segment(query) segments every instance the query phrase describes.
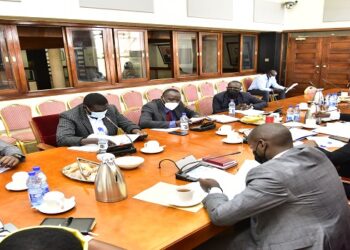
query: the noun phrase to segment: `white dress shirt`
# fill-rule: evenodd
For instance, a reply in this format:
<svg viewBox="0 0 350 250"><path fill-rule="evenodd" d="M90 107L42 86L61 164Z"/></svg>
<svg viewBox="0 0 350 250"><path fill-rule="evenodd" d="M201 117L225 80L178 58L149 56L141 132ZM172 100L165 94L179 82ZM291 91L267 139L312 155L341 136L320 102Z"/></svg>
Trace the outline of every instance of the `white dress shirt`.
<svg viewBox="0 0 350 250"><path fill-rule="evenodd" d="M104 124L102 119L99 119L91 118L89 115L88 118L92 127L94 134L98 134L99 132L98 128L101 127L107 136L107 134L108 134L106 126Z"/></svg>
<svg viewBox="0 0 350 250"><path fill-rule="evenodd" d="M249 90L258 89L264 91L271 91L271 88L279 89L283 89L286 88L282 86L277 83L275 77L272 77L268 78L266 73L265 75L261 75L255 78L252 83L248 89Z"/></svg>

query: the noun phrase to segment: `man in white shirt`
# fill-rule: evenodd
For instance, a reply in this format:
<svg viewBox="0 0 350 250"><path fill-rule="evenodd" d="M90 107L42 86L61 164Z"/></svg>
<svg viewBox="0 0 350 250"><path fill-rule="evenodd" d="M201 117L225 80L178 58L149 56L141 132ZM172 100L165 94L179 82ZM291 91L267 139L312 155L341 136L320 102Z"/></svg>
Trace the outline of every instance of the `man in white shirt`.
<svg viewBox="0 0 350 250"><path fill-rule="evenodd" d="M276 80L277 72L274 70L270 70L269 72L263 75L261 75L255 78L252 83L248 89L248 92L254 95L262 96L264 101L267 102L269 101L269 95L274 93L278 94L278 99L284 99L285 97L285 92L286 88L278 84Z"/></svg>

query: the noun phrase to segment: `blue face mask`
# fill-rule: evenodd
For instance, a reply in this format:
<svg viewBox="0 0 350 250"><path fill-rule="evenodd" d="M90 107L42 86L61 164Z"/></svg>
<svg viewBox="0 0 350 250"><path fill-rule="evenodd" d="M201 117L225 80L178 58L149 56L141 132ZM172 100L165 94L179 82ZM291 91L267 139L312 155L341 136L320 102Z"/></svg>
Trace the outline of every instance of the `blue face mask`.
<svg viewBox="0 0 350 250"><path fill-rule="evenodd" d="M105 118L105 116L107 112L107 110L100 112L91 112L90 116L89 114L90 117L98 120L103 120L101 119Z"/></svg>

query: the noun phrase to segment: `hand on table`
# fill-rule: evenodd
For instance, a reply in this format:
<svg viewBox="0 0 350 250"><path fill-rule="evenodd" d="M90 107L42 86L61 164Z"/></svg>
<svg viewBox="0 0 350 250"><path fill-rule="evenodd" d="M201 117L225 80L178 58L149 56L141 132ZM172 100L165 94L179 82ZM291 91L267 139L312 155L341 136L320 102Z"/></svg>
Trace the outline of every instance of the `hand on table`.
<svg viewBox="0 0 350 250"><path fill-rule="evenodd" d="M12 168L16 166L20 161L19 159L13 156L3 156L0 160L0 165L1 167L5 167Z"/></svg>
<svg viewBox="0 0 350 250"><path fill-rule="evenodd" d="M136 139L139 140L145 140L143 139L147 138L148 134L146 132L139 129L134 129L130 132L133 134L137 134L140 136Z"/></svg>
<svg viewBox="0 0 350 250"><path fill-rule="evenodd" d="M217 187L221 189L220 185L219 184L216 180L212 179L199 179L199 182L201 187L204 191L209 193L210 189L214 187Z"/></svg>
<svg viewBox="0 0 350 250"><path fill-rule="evenodd" d="M98 138L85 138L81 140L80 145L94 144L98 144Z"/></svg>
<svg viewBox="0 0 350 250"><path fill-rule="evenodd" d="M238 109L236 110L247 110L252 108L253 107L250 103L250 105L243 103L242 104L238 104L236 108Z"/></svg>

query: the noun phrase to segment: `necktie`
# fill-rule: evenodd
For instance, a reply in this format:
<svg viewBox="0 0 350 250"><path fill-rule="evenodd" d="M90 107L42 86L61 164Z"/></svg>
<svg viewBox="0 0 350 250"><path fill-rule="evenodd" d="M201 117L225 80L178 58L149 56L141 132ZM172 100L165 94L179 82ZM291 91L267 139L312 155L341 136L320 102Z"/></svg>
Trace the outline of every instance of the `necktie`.
<svg viewBox="0 0 350 250"><path fill-rule="evenodd" d="M166 114L166 121L172 121L172 116L171 111L168 111Z"/></svg>

